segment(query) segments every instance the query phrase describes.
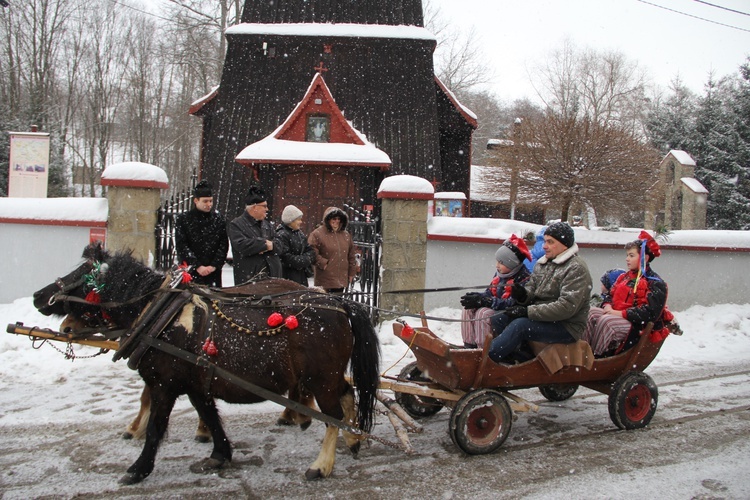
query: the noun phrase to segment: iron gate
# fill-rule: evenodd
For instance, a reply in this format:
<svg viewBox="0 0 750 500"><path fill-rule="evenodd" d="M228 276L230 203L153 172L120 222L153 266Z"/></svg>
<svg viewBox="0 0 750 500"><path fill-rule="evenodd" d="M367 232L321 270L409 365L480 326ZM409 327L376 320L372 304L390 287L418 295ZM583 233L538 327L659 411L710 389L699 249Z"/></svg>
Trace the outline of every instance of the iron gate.
<svg viewBox="0 0 750 500"><path fill-rule="evenodd" d="M360 270L355 280L347 289L347 297L362 303L370 307L372 319L377 323L377 315L380 269L380 259L382 243L381 236L378 232L378 220L372 218L369 212L365 213L359 212L350 205L344 204L344 208L349 212L349 221L346 229L351 233L354 245L358 250L358 262Z"/></svg>
<svg viewBox="0 0 750 500"><path fill-rule="evenodd" d="M164 271L170 269L176 262L175 227L177 216L190 210L192 205L192 193L195 187L197 176L192 175L192 185L190 189L174 193L162 203L157 211L157 220L155 228L156 249L155 262L154 267L158 270Z"/></svg>

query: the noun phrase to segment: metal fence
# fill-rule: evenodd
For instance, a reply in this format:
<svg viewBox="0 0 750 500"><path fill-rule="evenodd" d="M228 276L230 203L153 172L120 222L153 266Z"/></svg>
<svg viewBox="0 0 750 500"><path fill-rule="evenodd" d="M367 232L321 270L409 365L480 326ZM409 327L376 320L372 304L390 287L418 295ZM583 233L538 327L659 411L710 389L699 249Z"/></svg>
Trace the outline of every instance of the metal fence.
<svg viewBox="0 0 750 500"><path fill-rule="evenodd" d="M380 259L382 244L382 239L378 229L378 220L372 218L368 212L363 213L344 203L345 208L349 214L349 222L346 229L351 233L354 245L358 250L358 262L360 270L355 280L347 289L347 297L362 303L370 307L373 320L377 321L377 313L380 270Z"/></svg>
<svg viewBox="0 0 750 500"><path fill-rule="evenodd" d="M155 261L154 265L156 269L164 271L172 267L176 262L175 227L177 216L190 210L192 202L192 193L195 186L197 177L193 174L192 181L192 185L190 189L172 193L161 205L157 211L157 222L155 228L156 250Z"/></svg>

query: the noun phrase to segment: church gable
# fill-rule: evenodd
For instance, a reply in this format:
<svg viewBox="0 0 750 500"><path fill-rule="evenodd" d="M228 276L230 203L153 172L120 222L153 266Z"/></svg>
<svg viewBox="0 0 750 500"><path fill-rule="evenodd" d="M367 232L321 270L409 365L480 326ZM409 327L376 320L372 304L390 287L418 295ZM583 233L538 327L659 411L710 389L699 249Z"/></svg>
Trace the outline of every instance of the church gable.
<svg viewBox="0 0 750 500"><path fill-rule="evenodd" d="M275 139L304 142L338 143L364 145L364 141L356 134L352 127L345 119L343 114L334 100L321 74L317 73L301 102L297 106L284 123L273 135Z"/></svg>

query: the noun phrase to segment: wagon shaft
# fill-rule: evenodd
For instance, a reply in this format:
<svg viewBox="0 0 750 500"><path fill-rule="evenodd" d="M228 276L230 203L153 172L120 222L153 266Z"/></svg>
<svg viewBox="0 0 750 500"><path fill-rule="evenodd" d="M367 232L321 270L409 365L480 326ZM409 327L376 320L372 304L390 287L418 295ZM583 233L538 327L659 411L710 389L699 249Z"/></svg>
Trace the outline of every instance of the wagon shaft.
<svg viewBox="0 0 750 500"><path fill-rule="evenodd" d="M28 336L32 338L38 338L95 347L102 349L115 350L119 349L119 342L112 340L108 340L100 335L93 335L83 338L71 333L62 333L47 328L29 327L25 326L20 322L13 324L8 324L6 331L8 333Z"/></svg>

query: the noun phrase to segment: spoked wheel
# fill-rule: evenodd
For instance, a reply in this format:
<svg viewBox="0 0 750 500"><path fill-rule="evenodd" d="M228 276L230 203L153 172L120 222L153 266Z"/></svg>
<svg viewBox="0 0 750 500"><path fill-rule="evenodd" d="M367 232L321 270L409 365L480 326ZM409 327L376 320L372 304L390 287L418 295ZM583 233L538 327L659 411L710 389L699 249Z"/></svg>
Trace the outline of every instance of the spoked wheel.
<svg viewBox="0 0 750 500"><path fill-rule="evenodd" d="M422 418L431 416L440 411L444 407L443 403L436 399L424 396L394 391L396 402L400 404L409 415L414 418ZM398 375L398 381L407 381L428 382L430 380L422 376L422 373L417 366L417 362L412 362L404 367Z"/></svg>
<svg viewBox="0 0 750 500"><path fill-rule="evenodd" d="M610 416L613 422L618 428L627 430L645 427L651 420L656 411L658 399L658 389L652 378L643 372L631 371L620 376L613 384L608 403Z"/></svg>
<svg viewBox="0 0 750 500"><path fill-rule="evenodd" d="M512 420L512 412L506 399L497 391L490 389L479 389L464 395L458 402L452 412L449 425L449 433L454 443L466 453L474 455L491 453L500 447L507 437L510 431Z"/></svg>
<svg viewBox="0 0 750 500"><path fill-rule="evenodd" d="M570 398L575 394L579 387L577 384L571 384L569 385L554 385L540 386L539 390L543 397L545 397L548 401L557 402L566 400Z"/></svg>

